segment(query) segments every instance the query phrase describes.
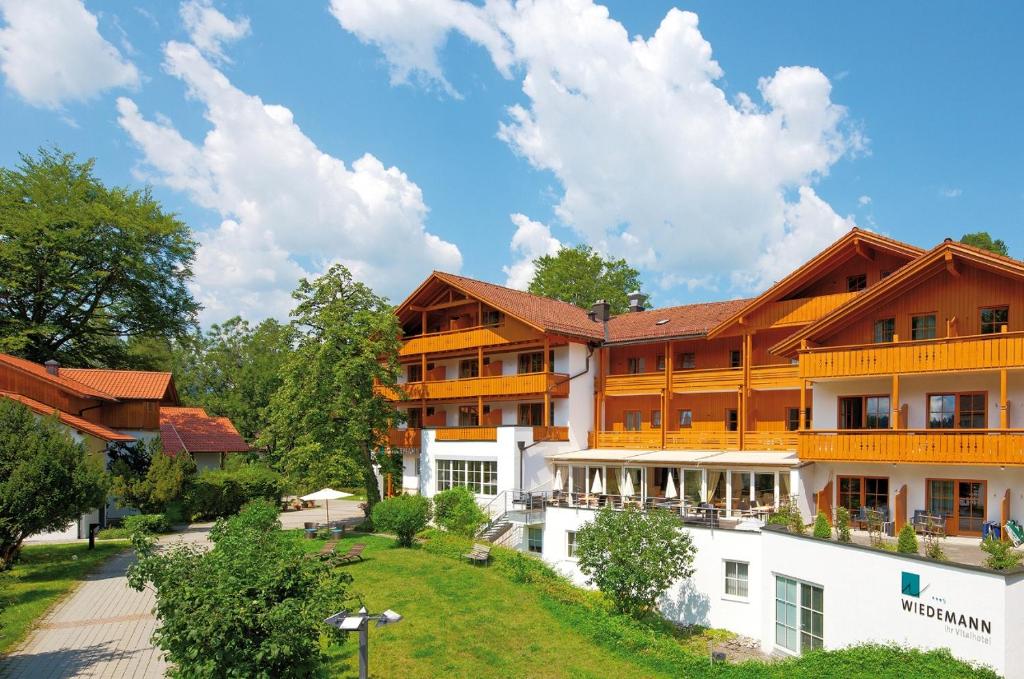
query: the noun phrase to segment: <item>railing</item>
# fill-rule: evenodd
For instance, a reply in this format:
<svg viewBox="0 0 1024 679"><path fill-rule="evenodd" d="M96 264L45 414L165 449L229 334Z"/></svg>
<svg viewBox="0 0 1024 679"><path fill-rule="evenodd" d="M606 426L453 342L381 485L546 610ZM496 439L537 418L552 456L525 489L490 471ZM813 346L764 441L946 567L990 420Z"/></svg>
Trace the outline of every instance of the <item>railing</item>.
<svg viewBox="0 0 1024 679"><path fill-rule="evenodd" d="M778 389L799 389L801 385L800 372L799 366L795 364L782 364L778 365L755 366L751 368L750 387L755 390Z"/></svg>
<svg viewBox="0 0 1024 679"><path fill-rule="evenodd" d="M717 528L733 528L741 521L749 519L757 519L765 521L778 510L772 506L730 510L707 503L694 503L688 500L675 498L628 496L624 495L553 491L546 500L549 507L556 507L597 510L607 508L619 511L631 509L642 511L662 510L677 514L684 524Z"/></svg>
<svg viewBox="0 0 1024 679"><path fill-rule="evenodd" d="M404 383L400 386L407 400L432 399L452 399L495 396L538 394L548 391L555 397L564 397L569 394L568 375L557 373L530 373L496 377L480 377L435 381ZM398 391L385 387L377 387L378 392L393 400L400 400Z"/></svg>
<svg viewBox="0 0 1024 679"><path fill-rule="evenodd" d="M797 449L798 441L798 436L797 432L757 431L747 431L744 435L744 449L749 450L784 451L792 451Z"/></svg>
<svg viewBox="0 0 1024 679"><path fill-rule="evenodd" d="M664 371L660 372L614 375L608 375L605 381L605 394L609 396L622 396L652 394L658 394L666 387L666 377Z"/></svg>
<svg viewBox="0 0 1024 679"><path fill-rule="evenodd" d="M684 430L669 430L664 433L665 442L664 449L673 450L740 450L740 433L733 431L686 429ZM624 449L662 449L660 430L645 430L641 431L602 431L590 433L589 446L595 448ZM751 431L744 433L744 450L793 450L797 448L797 432Z"/></svg>
<svg viewBox="0 0 1024 679"><path fill-rule="evenodd" d="M649 430L647 431L607 431L591 432L590 438L591 440L590 447L594 448L637 449L657 449L661 447L661 430Z"/></svg>
<svg viewBox="0 0 1024 679"><path fill-rule="evenodd" d="M675 431L666 431L666 449L687 450L739 450L739 433L722 430L703 430L687 429Z"/></svg>
<svg viewBox="0 0 1024 679"><path fill-rule="evenodd" d="M495 524L504 519L512 512L523 512L528 514L534 512L543 512L548 505L551 491L527 491L520 489L507 489L502 491L482 507L483 512L488 518L487 522L477 531L477 535L483 535Z"/></svg>
<svg viewBox="0 0 1024 679"><path fill-rule="evenodd" d="M803 460L830 461L897 462L964 464L1024 464L1024 430L878 430L864 431L832 430L826 431L800 432L798 439L798 456Z"/></svg>
<svg viewBox="0 0 1024 679"><path fill-rule="evenodd" d="M694 392L734 391L743 385L743 368L717 368L711 369L674 371L672 377L672 391L676 393ZM609 375L605 382L605 395L610 396L622 396L660 394L666 384L664 372L647 372L649 373ZM751 369L751 389L798 389L800 385L799 365L791 364L755 366Z"/></svg>
<svg viewBox="0 0 1024 679"><path fill-rule="evenodd" d="M880 344L869 344L805 349L800 351L800 376L804 378L821 378L966 370L993 369L1024 366L1024 332L1014 332Z"/></svg>
<svg viewBox="0 0 1024 679"><path fill-rule="evenodd" d="M534 442L543 441L547 442L551 441L556 442L569 441L569 431L567 426L533 426L533 438Z"/></svg>
<svg viewBox="0 0 1024 679"><path fill-rule="evenodd" d="M447 427L435 429L435 441L497 441L497 427Z"/></svg>
<svg viewBox="0 0 1024 679"><path fill-rule="evenodd" d="M739 389L743 383L743 368L718 368L716 369L686 370L674 371L672 375L672 391L676 393L695 392L733 391Z"/></svg>
<svg viewBox="0 0 1024 679"><path fill-rule="evenodd" d="M389 430L388 437L388 442L391 447L396 448L419 448L421 439L421 430L416 428L400 429L395 429Z"/></svg>
<svg viewBox="0 0 1024 679"><path fill-rule="evenodd" d="M468 349L483 346L491 346L525 341L538 338L536 331L517 323L504 322L497 325L475 327L414 336L405 339L399 353L403 356Z"/></svg>

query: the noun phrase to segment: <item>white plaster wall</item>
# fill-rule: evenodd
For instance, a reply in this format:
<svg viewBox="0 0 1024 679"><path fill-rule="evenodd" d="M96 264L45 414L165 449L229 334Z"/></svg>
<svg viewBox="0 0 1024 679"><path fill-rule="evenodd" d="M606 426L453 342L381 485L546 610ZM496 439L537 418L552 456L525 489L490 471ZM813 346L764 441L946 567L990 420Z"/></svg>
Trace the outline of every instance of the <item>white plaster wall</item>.
<svg viewBox="0 0 1024 679"><path fill-rule="evenodd" d="M532 436L532 429L512 427L497 427L497 440L492 442L436 441L436 429L425 429L422 434L420 492L430 498L437 493L436 468L435 460L439 459L497 461L497 493L516 487L518 450L516 443L517 437L523 437L528 430Z"/></svg>
<svg viewBox="0 0 1024 679"><path fill-rule="evenodd" d="M402 488L404 492L415 494L419 492L419 477L416 472L416 464L420 455L407 453L403 455L403 465Z"/></svg>
<svg viewBox="0 0 1024 679"><path fill-rule="evenodd" d="M594 416L594 378L596 367L596 361L585 344L572 343L567 346L568 362L566 372L571 375L588 371L580 376L570 381L569 397L556 404L556 419L559 419L559 404L567 411L566 420L569 427L569 438L573 450L588 448L588 432L593 428Z"/></svg>
<svg viewBox="0 0 1024 679"><path fill-rule="evenodd" d="M1006 576L1005 613L1004 623L1007 630L1016 636L1008 641L1005 652L1005 663L1003 667L1007 668L1008 676L1014 676L1019 677L1024 671L1024 643L1020 643L1021 613L1024 609L1024 574L1019 574L1012 576Z"/></svg>
<svg viewBox="0 0 1024 679"><path fill-rule="evenodd" d="M201 453L194 453L193 456L198 471L209 470L215 470L220 469L220 463L221 457L219 453L199 452Z"/></svg>

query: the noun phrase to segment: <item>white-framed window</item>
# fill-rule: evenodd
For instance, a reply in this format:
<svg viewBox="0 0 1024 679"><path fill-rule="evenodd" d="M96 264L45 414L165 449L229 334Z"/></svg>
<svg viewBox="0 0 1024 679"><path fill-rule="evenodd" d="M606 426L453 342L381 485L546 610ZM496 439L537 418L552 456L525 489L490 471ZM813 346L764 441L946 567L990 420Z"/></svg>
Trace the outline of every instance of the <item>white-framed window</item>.
<svg viewBox="0 0 1024 679"><path fill-rule="evenodd" d="M440 492L458 486L466 486L476 494L481 495L497 495L497 461L481 461L447 460L440 459L436 461L437 467L437 485L436 490Z"/></svg>
<svg viewBox="0 0 1024 679"><path fill-rule="evenodd" d="M527 528L527 548L529 552L538 553L542 553L543 549L543 527L531 526Z"/></svg>
<svg viewBox="0 0 1024 679"><path fill-rule="evenodd" d="M567 556L570 558L576 558L576 541L577 531L566 531L566 536Z"/></svg>
<svg viewBox="0 0 1024 679"><path fill-rule="evenodd" d="M724 560L724 593L728 596L746 599L748 596L748 563L744 562Z"/></svg>
<svg viewBox="0 0 1024 679"><path fill-rule="evenodd" d="M823 644L823 588L790 578L776 575L776 645L793 653L822 648Z"/></svg>

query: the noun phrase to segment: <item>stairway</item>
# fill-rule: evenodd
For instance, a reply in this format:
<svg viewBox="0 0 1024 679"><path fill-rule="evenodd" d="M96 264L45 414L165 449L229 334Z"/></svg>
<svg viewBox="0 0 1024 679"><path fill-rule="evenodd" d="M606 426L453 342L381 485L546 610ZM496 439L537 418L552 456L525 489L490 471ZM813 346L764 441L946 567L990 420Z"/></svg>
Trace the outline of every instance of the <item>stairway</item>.
<svg viewBox="0 0 1024 679"><path fill-rule="evenodd" d="M487 525L477 536L481 539L493 543L504 535L512 526L512 522L505 520L501 516Z"/></svg>

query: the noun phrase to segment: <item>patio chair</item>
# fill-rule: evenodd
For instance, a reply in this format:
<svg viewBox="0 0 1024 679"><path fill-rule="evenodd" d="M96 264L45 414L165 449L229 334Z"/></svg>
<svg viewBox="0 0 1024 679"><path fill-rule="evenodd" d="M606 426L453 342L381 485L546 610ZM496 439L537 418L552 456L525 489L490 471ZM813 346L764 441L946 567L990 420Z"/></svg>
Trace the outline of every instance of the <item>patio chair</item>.
<svg viewBox="0 0 1024 679"><path fill-rule="evenodd" d="M352 546L345 554L340 557L340 561L344 563L352 562L356 560L363 561L362 552L365 548L365 544L360 543Z"/></svg>
<svg viewBox="0 0 1024 679"><path fill-rule="evenodd" d="M463 556L472 563L479 565L485 565L489 562L490 554L490 546L485 544L475 543L471 551Z"/></svg>
<svg viewBox="0 0 1024 679"><path fill-rule="evenodd" d="M329 540L324 544L319 553L320 555L324 555L329 554L334 552L338 544L338 540Z"/></svg>
<svg viewBox="0 0 1024 679"><path fill-rule="evenodd" d="M1019 523L1014 520L1010 519L1005 526L1006 534L1010 539L1015 547L1020 547L1024 542L1024 530Z"/></svg>

